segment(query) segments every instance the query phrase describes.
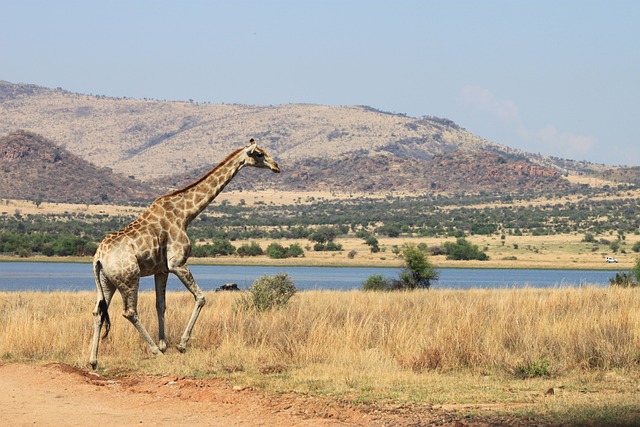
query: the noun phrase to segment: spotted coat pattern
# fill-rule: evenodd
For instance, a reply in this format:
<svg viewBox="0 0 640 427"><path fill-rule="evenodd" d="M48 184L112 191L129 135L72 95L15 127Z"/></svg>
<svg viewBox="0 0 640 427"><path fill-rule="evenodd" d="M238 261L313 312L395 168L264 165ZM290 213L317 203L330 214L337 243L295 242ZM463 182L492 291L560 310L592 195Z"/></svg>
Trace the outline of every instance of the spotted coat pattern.
<svg viewBox="0 0 640 427"><path fill-rule="evenodd" d="M175 274L195 298L195 308L177 347L181 351L185 350L194 325L205 302L203 293L195 281L187 265L191 247L186 231L188 226L215 198L243 167L250 166L269 169L277 173L281 170L273 159L255 144L253 138L249 145L235 151L202 178L182 189L158 198L135 220L124 228L105 237L98 247L93 262L97 291L97 302L94 312L94 335L89 363L95 369L97 365L97 355L102 325L106 324L105 337L108 333L110 325L108 308L116 289L122 295L124 306L123 314L139 332L154 354L160 354L166 350L164 322L166 284L169 272ZM159 332L157 345L138 319L137 304L140 277L154 275Z"/></svg>

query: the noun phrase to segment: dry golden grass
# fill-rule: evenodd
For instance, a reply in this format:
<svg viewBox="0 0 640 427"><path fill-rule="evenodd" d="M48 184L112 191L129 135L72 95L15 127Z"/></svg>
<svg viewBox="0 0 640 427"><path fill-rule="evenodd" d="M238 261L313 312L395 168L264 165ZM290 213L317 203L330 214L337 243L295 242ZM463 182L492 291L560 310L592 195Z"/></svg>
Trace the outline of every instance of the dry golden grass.
<svg viewBox="0 0 640 427"><path fill-rule="evenodd" d="M99 364L105 373L134 370L167 375L209 375L226 377L239 384L274 390L293 390L317 393L334 393L357 400L392 399L469 410L491 410L494 403L509 411L561 414L574 408L571 416L594 408L634 415L640 412L637 396L640 378L640 289L584 288L501 290L437 290L396 293L305 291L295 296L287 308L273 312L236 311L233 306L240 293L210 293L187 352L183 355L171 347L165 356L153 357L135 330L120 314L123 305L117 296L110 310L113 325L109 338L101 343ZM0 358L5 361L55 361L86 366L92 331L93 292L72 293L0 292ZM193 306L192 297L183 291L168 294L167 331L170 342L177 343ZM140 299L140 317L153 335L157 332L153 292L143 292ZM545 367L540 377L525 379L540 366ZM552 387L554 397L544 395Z"/></svg>
<svg viewBox="0 0 640 427"><path fill-rule="evenodd" d="M112 215L136 215L142 212L145 208L129 206L111 205L75 204L67 203L54 203L44 202L39 205L31 201L11 199L0 199L0 215L14 215L15 213L37 215L42 215L51 214L56 215L81 213L87 215L105 214Z"/></svg>

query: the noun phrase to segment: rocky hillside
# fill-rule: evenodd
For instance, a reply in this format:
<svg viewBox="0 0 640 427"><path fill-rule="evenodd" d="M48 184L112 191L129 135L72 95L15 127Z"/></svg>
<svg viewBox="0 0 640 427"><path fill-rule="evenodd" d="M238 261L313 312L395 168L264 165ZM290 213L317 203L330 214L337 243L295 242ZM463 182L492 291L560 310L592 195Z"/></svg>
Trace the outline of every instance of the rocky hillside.
<svg viewBox="0 0 640 427"><path fill-rule="evenodd" d="M127 202L138 200L148 200L158 194L158 190L136 180L117 175L106 168L99 168L34 133L23 131L16 131L0 138L0 197L5 198L84 203Z"/></svg>
<svg viewBox="0 0 640 427"><path fill-rule="evenodd" d="M470 152L455 151L450 153L436 155L431 159L407 159L385 155L366 156L350 154L338 159L322 159L296 160L285 165L282 173L264 178L264 171L249 169L244 170L229 185L228 189L247 190L259 188L277 188L290 191L307 191L311 189L346 193L351 192L402 192L416 194L447 192L475 192L550 191L570 188L569 182L556 171L536 165L519 158L490 151ZM188 173L160 180L161 185L172 187L182 187L204 175L209 169L203 168Z"/></svg>
<svg viewBox="0 0 640 427"><path fill-rule="evenodd" d="M57 144L60 151L95 164L98 172L89 175L112 171L121 176L111 193L105 190L111 186L99 185L103 176L83 198L106 194L111 199L144 197L144 188L135 181L158 183L175 188L186 184L199 177L252 137L280 163L283 173L265 180L257 171L245 171L234 180L231 188L275 187L299 191L323 189L339 191L400 191L421 192L456 191L506 191L562 188L568 185L562 174L574 171L607 173L608 168L520 152L483 139L470 133L450 120L433 117L417 118L388 113L364 106L338 107L296 104L273 106L234 105L123 99L73 93L62 90L0 81L0 136L23 128L42 137L21 133ZM19 177L20 171L3 158L3 168L11 171L11 178L3 177L4 182L23 181L25 189L5 190L4 194L48 196L60 180L48 180L35 173L38 164L33 165L28 179ZM81 194L80 188L68 186L52 197L58 199L71 188ZM47 168L57 166L45 158L41 158ZM37 185L28 184L37 178Z"/></svg>

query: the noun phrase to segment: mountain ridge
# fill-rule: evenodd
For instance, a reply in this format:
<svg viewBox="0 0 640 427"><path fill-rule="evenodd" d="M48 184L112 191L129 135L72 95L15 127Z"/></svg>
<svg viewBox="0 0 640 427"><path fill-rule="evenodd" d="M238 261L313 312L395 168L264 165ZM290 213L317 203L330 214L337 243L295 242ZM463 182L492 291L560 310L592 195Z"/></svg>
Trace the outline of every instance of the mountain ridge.
<svg viewBox="0 0 640 427"><path fill-rule="evenodd" d="M98 170L108 168L131 184L133 179L172 188L187 184L208 171L232 151L253 138L282 165L283 175L264 180L252 171L240 173L229 188L279 188L300 191L312 191L319 188L343 191L410 191L416 193L430 193L442 191L521 191L565 188L568 184L562 175L569 173L611 173L615 168L528 153L491 142L472 134L451 120L432 116L415 117L382 111L366 106L329 106L310 104L292 104L265 106L128 99L79 94L63 90L0 81L0 136L24 129L95 165Z"/></svg>

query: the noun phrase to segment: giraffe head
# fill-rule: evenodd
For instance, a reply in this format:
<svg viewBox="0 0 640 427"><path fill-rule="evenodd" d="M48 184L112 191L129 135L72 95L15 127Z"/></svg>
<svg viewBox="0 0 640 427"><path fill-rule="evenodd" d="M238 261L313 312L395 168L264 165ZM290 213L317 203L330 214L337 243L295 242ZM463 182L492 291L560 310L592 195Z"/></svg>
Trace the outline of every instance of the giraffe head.
<svg viewBox="0 0 640 427"><path fill-rule="evenodd" d="M245 164L248 165L260 168L264 168L272 170L275 173L279 173L280 169L277 163L263 150L257 146L253 138L250 141L249 145L244 148L243 152L247 159L246 160Z"/></svg>

